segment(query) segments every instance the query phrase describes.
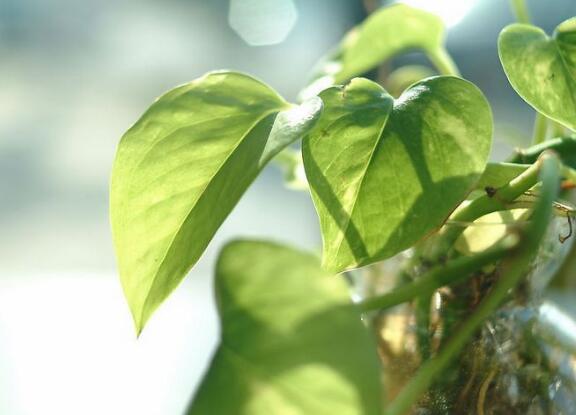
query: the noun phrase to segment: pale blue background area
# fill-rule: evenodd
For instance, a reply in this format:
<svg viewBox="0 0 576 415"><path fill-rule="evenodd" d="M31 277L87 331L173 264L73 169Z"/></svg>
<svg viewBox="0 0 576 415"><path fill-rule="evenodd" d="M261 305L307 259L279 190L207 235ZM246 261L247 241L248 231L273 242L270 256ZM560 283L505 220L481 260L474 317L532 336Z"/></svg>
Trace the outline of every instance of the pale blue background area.
<svg viewBox="0 0 576 415"><path fill-rule="evenodd" d="M284 43L275 46L249 47L227 26L227 1L35 0L0 0L0 415L177 414L184 408L208 361L218 333L211 291L211 272L216 253L225 241L240 236L257 236L290 242L315 250L320 242L314 210L306 194L282 189L280 173L272 166L260 177L225 224L192 274L153 318L140 340L135 341L129 315L116 277L107 216L107 184L115 146L123 132L159 94L172 87L195 78L212 69L229 68L253 73L293 100L315 61L364 15L360 0L296 0L300 19ZM499 30L512 19L506 0L480 0L466 19L450 31L448 44L465 77L477 83L492 101L497 121L496 159L514 143L527 143L534 112L511 90L498 63L496 41ZM575 0L530 1L535 21L551 31L558 22L576 14ZM409 55L401 61L422 61L420 56Z"/></svg>

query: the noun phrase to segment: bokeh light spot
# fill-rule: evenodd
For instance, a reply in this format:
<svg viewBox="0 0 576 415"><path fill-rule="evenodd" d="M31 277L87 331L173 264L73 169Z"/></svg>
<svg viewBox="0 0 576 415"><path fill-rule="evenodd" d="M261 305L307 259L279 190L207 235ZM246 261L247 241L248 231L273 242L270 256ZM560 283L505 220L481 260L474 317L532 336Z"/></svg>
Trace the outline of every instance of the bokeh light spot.
<svg viewBox="0 0 576 415"><path fill-rule="evenodd" d="M259 46L276 44L284 41L294 26L297 20L297 11L295 6L293 0L230 0L229 19L229 24L246 43L253 46Z"/></svg>

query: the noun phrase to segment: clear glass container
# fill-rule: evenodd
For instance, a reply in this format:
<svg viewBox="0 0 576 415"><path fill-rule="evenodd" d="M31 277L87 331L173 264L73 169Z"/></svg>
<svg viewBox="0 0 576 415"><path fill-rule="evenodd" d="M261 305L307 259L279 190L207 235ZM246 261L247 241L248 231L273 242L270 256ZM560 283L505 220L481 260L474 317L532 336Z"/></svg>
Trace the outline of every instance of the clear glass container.
<svg viewBox="0 0 576 415"><path fill-rule="evenodd" d="M417 415L454 414L491 414L520 415L576 414L576 323L573 315L557 304L549 289L550 283L572 248L574 237L568 237L571 233L571 223L559 214L552 222L536 257L522 282L510 295L508 299L483 326L461 353L452 366L446 370L412 411ZM373 313L369 319L377 335L379 351L384 367L388 400L393 399L418 369L423 359L418 340L417 310L414 303L406 303L380 313ZM499 267L486 268L458 284L440 289L433 295L428 330L433 355L461 322L473 313L475 308L499 276ZM357 299L388 292L397 284L402 264L411 257L409 251L397 257L352 274ZM467 226L467 233L476 232L502 234L523 220L521 215L508 222L504 221L491 222L486 220L472 224L450 224L446 226ZM467 248L459 240L461 255L469 254Z"/></svg>

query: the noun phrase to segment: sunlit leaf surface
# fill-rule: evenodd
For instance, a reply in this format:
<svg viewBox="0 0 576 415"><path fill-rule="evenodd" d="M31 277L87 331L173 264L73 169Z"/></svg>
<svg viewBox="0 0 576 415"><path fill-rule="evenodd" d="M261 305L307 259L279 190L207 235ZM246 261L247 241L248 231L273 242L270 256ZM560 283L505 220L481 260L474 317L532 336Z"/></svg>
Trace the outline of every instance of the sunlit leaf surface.
<svg viewBox="0 0 576 415"><path fill-rule="evenodd" d="M356 78L344 87L332 87L320 93L326 107L318 123L303 143L304 163L314 202L319 215L323 239L323 264L328 270L339 271L364 265L389 257L409 247L440 225L473 187L485 168L492 141L492 120L490 108L482 93L471 83L456 77L435 77L415 84L395 100L377 84L365 79Z"/></svg>
<svg viewBox="0 0 576 415"><path fill-rule="evenodd" d="M188 411L190 415L234 414L241 415L262 415L279 414L302 415L375 415L381 413L382 390L380 380L380 367L375 346L367 328L363 325L355 308L350 304L347 283L340 277L335 277L321 270L318 259L314 256L272 243L242 241L229 244L220 255L216 270L216 294L222 328L221 341L206 375Z"/></svg>
<svg viewBox="0 0 576 415"><path fill-rule="evenodd" d="M299 106L289 105L268 86L246 75L232 72L215 72L172 90L157 100L124 136L119 144L112 174L111 195L111 214L114 239L121 279L138 331L140 331L150 315L178 284L199 258L216 231L266 163L287 145L304 135L316 120L321 110L321 102L317 97Z"/></svg>
<svg viewBox="0 0 576 415"><path fill-rule="evenodd" d="M498 44L500 59L510 82L518 94L538 111L550 118L573 130L576 130L576 17L562 22L556 29L551 38L541 29L531 25L521 24L514 24L505 28L500 35Z"/></svg>

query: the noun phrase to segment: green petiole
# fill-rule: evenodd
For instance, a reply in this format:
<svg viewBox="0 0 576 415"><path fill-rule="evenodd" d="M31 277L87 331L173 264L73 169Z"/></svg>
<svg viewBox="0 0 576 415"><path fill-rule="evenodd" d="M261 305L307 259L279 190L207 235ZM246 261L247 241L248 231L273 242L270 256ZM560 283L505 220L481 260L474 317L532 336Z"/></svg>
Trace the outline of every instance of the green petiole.
<svg viewBox="0 0 576 415"><path fill-rule="evenodd" d="M509 204L534 186L538 181L538 177L542 161L542 156L525 171L505 185L497 189L488 189L486 194L475 199L468 204L456 210L454 214L449 219L455 222L472 222L480 217L493 212L509 209ZM463 232L464 228L452 226L445 226L431 242L428 247L427 252L424 252L424 256L428 259L434 262L450 249L460 234Z"/></svg>
<svg viewBox="0 0 576 415"><path fill-rule="evenodd" d="M426 53L430 60L439 73L443 75L447 75L460 76L460 71L451 57L444 47L442 47Z"/></svg>
<svg viewBox="0 0 576 415"><path fill-rule="evenodd" d="M513 248L517 245L518 240L515 235L510 235L495 246L473 256L457 258L445 265L438 265L414 281L401 286L388 293L375 297L366 299L358 304L362 311L384 310L405 302L409 301L419 296L431 294L440 287L452 284L462 280L469 276L469 274L485 266L495 262L501 259Z"/></svg>
<svg viewBox="0 0 576 415"><path fill-rule="evenodd" d="M511 6L514 13L517 21L520 23L531 24L530 18L526 4L524 0L511 0Z"/></svg>
<svg viewBox="0 0 576 415"><path fill-rule="evenodd" d="M501 277L492 290L480 304L476 310L439 352L436 356L426 362L392 403L385 411L385 415L404 415L429 387L436 378L460 352L474 333L478 330L483 322L488 318L507 296L509 291L514 288L522 277L533 258L545 233L552 213L553 204L559 192L560 170L559 161L555 155L546 152L539 161L542 166L541 176L542 184L542 192L540 200L536 206L529 226L522 238L522 242L515 248L510 250L502 265Z"/></svg>
<svg viewBox="0 0 576 415"><path fill-rule="evenodd" d="M540 144L546 141L547 137L548 125L548 118L542 114L536 111L534 124L533 141L532 139L533 144Z"/></svg>

